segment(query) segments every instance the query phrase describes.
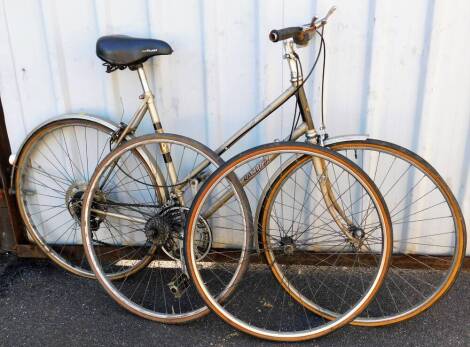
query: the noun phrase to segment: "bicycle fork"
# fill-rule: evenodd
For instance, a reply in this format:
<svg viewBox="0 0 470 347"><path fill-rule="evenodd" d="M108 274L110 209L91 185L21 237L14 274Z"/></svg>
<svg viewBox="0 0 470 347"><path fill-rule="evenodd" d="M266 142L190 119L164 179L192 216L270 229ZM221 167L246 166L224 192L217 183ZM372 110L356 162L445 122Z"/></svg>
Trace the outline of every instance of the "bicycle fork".
<svg viewBox="0 0 470 347"><path fill-rule="evenodd" d="M346 214L337 202L337 198L334 193L330 179L328 175L327 166L324 159L316 157L312 159L312 163L319 182L321 193L326 204L329 213L341 231L355 247L361 247L361 242L351 233L351 229L355 227L352 220ZM284 57L288 62L290 70L291 76L290 80L293 86L297 88L297 101L303 121L307 128L305 133L307 142L310 143L323 146L323 138L324 134L318 134L315 127L308 102L303 85L303 76L299 73L297 61L298 57L294 49L294 41L285 41L284 48L285 53ZM322 133L325 130L321 129Z"/></svg>

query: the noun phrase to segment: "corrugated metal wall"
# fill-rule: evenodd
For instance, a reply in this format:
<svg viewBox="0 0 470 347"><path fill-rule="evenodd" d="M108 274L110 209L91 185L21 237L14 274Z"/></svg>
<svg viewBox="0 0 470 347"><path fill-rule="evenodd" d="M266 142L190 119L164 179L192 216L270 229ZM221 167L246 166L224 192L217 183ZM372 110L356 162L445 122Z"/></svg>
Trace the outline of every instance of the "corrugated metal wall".
<svg viewBox="0 0 470 347"><path fill-rule="evenodd" d="M362 133L395 142L411 149L428 159L448 182L462 206L466 220L470 219L470 180L469 175L470 147L470 48L468 37L470 30L470 2L465 0L443 1L330 0L200 1L193 0L137 1L28 1L2 0L0 10L0 89L12 148L16 149L31 129L46 119L68 112L88 112L116 120L127 119L138 105L139 83L135 74L129 71L106 74L94 52L96 39L103 34L120 33L165 39L174 47L174 55L154 59L147 67L152 77L164 126L167 131L189 135L214 148L288 86L287 66L282 61L281 45L272 43L266 38L270 29L304 23L314 14L323 15L332 4L339 7L326 30L327 49L326 108L328 130L331 135ZM283 137L290 129L292 108L290 103L253 133L237 151L249 145ZM316 73L308 85L308 92L314 111L318 115L319 79ZM301 51L305 70L311 64L314 54L312 48ZM141 132L150 131L148 124Z"/></svg>

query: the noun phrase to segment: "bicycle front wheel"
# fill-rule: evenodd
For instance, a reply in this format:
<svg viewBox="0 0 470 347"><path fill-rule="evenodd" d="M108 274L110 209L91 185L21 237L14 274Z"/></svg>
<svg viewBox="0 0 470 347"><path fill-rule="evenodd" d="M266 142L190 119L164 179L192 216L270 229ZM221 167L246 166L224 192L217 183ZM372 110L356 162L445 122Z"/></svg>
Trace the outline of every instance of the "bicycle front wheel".
<svg viewBox="0 0 470 347"><path fill-rule="evenodd" d="M230 325L251 335L275 341L299 341L319 337L340 328L355 318L368 304L379 289L387 270L392 242L390 221L388 211L376 186L362 170L346 158L332 151L316 146L298 143L277 143L257 147L240 154L218 169L207 181L194 199L186 225L185 256L188 271L199 293L209 307ZM265 189L276 191L268 205L273 214L265 215L265 233L246 251L244 240L256 239L250 218L244 211L232 209L230 214L222 216L214 212L220 199L239 199L228 179L233 175L239 178L251 207L256 206ZM214 238L227 241L221 244L213 244L204 261L204 266L198 265L194 245L197 240L197 220L203 217L212 228ZM244 276L235 283L232 296L223 304L218 299L220 290L228 285L242 266L246 267ZM329 319L316 315L307 309L307 305L316 305L333 312ZM289 172L289 179L276 180L280 172L293 165L296 169ZM306 204L312 212L308 215L298 215ZM371 205L367 211L358 201L358 199ZM326 186L332 188L334 194L327 194ZM363 248L361 254L354 251Z"/></svg>
<svg viewBox="0 0 470 347"><path fill-rule="evenodd" d="M465 255L466 243L466 232L464 220L457 202L448 186L436 170L422 158L416 154L400 146L380 140L367 139L362 141L347 141L331 144L330 148L347 157L367 172L380 189L389 208L393 226L394 241L391 266L383 285L376 298L352 324L370 326L379 326L397 323L412 318L429 308L445 294L456 280Z"/></svg>

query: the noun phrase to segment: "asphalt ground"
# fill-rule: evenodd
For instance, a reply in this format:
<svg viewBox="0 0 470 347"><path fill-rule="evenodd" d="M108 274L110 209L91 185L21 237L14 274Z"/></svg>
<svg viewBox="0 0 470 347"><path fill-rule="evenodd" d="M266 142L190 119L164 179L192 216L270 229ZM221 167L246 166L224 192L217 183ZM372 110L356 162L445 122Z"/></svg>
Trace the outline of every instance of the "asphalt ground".
<svg viewBox="0 0 470 347"><path fill-rule="evenodd" d="M274 346L279 344L259 340L234 330L213 314L196 322L180 326L159 324L142 319L131 314L117 305L95 281L82 279L69 274L46 261L19 259L10 255L0 255L0 346L85 346L224 346L267 345ZM322 338L298 345L321 346L457 346L470 346L470 272L463 272L460 276L453 288L439 303L426 312L412 320L392 326L381 328L365 328L348 326Z"/></svg>

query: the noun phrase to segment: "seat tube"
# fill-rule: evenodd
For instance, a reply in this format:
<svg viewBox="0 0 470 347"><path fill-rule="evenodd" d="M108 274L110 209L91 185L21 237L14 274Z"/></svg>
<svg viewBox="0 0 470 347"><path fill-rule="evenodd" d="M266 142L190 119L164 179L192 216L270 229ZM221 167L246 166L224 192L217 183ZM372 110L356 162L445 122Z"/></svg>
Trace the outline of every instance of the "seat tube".
<svg viewBox="0 0 470 347"><path fill-rule="evenodd" d="M156 133L162 133L164 132L162 127L156 106L154 96L149 86L145 71L141 64L137 69L137 70L144 94L144 98L146 101L148 108L152 121L152 123ZM167 167L169 175L172 185L175 185L176 185L178 180L176 171L170 152L170 145L161 142L160 147L164 161ZM175 186L174 191L180 203L184 205L182 194L179 189Z"/></svg>

